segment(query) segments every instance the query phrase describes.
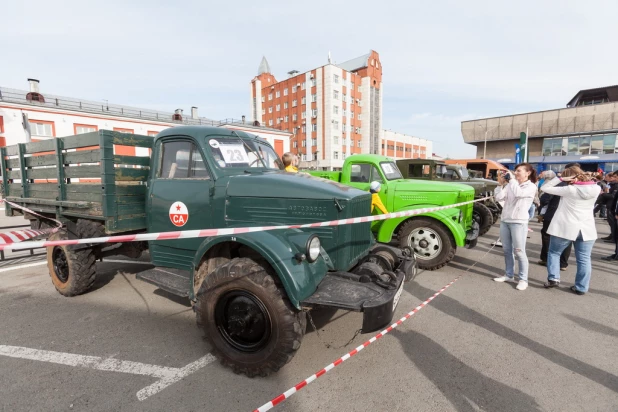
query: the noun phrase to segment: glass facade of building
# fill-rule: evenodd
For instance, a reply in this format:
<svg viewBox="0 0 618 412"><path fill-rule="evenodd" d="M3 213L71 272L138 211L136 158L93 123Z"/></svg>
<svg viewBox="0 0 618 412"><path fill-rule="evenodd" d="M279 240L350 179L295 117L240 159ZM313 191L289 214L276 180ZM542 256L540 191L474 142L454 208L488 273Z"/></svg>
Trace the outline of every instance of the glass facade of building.
<svg viewBox="0 0 618 412"><path fill-rule="evenodd" d="M618 153L618 143L616 134L607 134L605 135L586 135L566 137L550 138L545 138L543 142L542 153L543 156L589 155L608 154Z"/></svg>

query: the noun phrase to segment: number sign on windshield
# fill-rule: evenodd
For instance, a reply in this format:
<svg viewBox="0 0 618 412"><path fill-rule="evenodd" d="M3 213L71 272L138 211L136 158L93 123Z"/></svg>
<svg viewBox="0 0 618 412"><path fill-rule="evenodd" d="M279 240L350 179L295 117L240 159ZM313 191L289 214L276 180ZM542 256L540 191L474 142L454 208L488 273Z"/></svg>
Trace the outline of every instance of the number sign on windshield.
<svg viewBox="0 0 618 412"><path fill-rule="evenodd" d="M246 153L244 146L240 144L231 144L227 145L221 144L220 147L221 154L223 157L226 163L232 164L239 163L250 163Z"/></svg>

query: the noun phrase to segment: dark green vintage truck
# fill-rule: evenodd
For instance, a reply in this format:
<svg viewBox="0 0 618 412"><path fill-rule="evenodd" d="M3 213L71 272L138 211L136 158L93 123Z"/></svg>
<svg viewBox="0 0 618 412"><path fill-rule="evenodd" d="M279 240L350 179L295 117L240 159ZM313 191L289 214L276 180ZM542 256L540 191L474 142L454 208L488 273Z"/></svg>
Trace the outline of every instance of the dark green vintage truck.
<svg viewBox="0 0 618 412"><path fill-rule="evenodd" d="M397 212L415 209L449 205L474 200L474 190L468 186L454 183L438 183L404 179L394 161L388 157L370 154L360 154L346 157L343 167L341 172L317 171L309 171L310 174L367 191L372 181L379 181L382 186L379 196L389 212ZM476 246L478 235L478 224L473 220L471 203L459 207L426 213L417 216L398 218L375 222L371 227L379 242L389 243L396 237L400 247L409 247L414 250L420 269L434 270L443 267L454 257L458 246L470 248Z"/></svg>
<svg viewBox="0 0 618 412"><path fill-rule="evenodd" d="M63 229L49 237L53 240L99 237L109 235L277 225L294 225L370 215L371 199L369 193L306 175L283 172L281 161L267 142L253 135L218 127L172 127L153 137L103 131L1 148L2 176L7 199L43 215L63 221ZM53 284L62 295L71 296L87 292L96 280L95 260L120 253L135 258L148 248L155 268L141 273L137 277L176 295L190 298L198 320L220 361L242 374L264 376L278 370L293 357L305 333L307 309L325 306L363 312L363 332L374 331L390 323L405 281L417 273L413 252L374 243L369 222L349 225L302 229L285 229L200 238L47 247L48 268ZM47 220L7 205L6 215L24 214L34 229L55 225ZM151 157L115 155L117 145L151 148Z"/></svg>
<svg viewBox="0 0 618 412"><path fill-rule="evenodd" d="M418 179L445 182L453 182L466 184L474 188L475 194L475 198L481 198L492 196L494 190L498 184L497 182L489 179L470 177L467 169L461 165L457 164L448 164L441 160L427 159L401 159L396 162L399 169L404 177L410 179ZM501 213L501 209L498 204L491 199L474 203L473 216L474 220L479 224L480 230L479 235L484 235L499 218Z"/></svg>

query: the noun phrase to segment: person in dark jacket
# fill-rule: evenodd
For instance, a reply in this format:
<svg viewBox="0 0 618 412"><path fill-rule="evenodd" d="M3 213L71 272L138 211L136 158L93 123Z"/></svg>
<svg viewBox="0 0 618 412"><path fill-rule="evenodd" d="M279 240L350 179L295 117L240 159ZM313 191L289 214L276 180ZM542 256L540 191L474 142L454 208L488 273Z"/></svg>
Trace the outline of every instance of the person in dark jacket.
<svg viewBox="0 0 618 412"><path fill-rule="evenodd" d="M560 202L561 196L551 195L547 193L543 193L540 198L540 216L542 216L542 221L543 225L541 231L542 246L538 265L547 266L547 262L550 239L550 236L547 231ZM570 243L561 254L560 259L560 270L563 271L568 267L568 260L570 256L572 248L572 243ZM546 171L540 174L547 183L555 177L555 173L552 171ZM562 182L556 186L560 187L568 185L568 182Z"/></svg>
<svg viewBox="0 0 618 412"><path fill-rule="evenodd" d="M614 254L601 258L610 261L614 261L618 260L618 235L617 231L618 209L618 177L615 172L611 176L610 186L611 185L610 193L614 193L607 205L607 219L610 226L611 234L602 240L608 243L613 243L616 245Z"/></svg>

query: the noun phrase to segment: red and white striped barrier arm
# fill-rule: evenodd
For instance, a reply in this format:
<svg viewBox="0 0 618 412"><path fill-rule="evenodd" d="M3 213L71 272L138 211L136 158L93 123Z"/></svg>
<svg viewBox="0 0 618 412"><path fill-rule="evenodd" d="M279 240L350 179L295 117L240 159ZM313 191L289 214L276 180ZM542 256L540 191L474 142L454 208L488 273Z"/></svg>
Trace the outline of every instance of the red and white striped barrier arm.
<svg viewBox="0 0 618 412"><path fill-rule="evenodd" d="M263 412L268 411L288 398L300 390L345 361L358 353L368 346L384 336L396 328L427 305L434 299L461 278L463 273L433 295L396 322L370 339L346 354L286 391L265 404L254 410L253 412Z"/></svg>
<svg viewBox="0 0 618 412"><path fill-rule="evenodd" d="M157 240L184 239L190 238L209 237L267 231L285 229L297 229L318 227L335 226L391 219L392 218L407 217L442 210L454 208L467 204L485 200L491 197L477 199L445 206L417 209L380 215L360 217L297 225L266 226L235 228L193 230L138 234L113 236L83 239L60 240L54 241L34 241L19 243L0 244L0 250L18 250L42 247L53 246L83 244L114 243Z"/></svg>

